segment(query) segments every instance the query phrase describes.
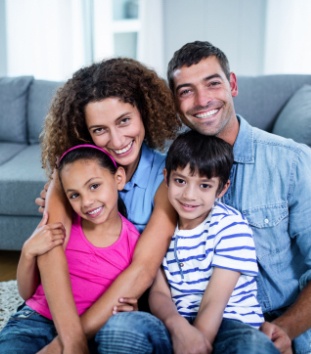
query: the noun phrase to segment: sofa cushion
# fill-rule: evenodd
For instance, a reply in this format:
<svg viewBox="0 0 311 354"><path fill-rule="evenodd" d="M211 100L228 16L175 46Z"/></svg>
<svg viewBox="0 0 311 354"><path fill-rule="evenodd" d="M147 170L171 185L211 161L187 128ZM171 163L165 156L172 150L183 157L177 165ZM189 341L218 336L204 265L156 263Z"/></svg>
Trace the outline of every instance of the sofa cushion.
<svg viewBox="0 0 311 354"><path fill-rule="evenodd" d="M35 202L35 198L38 197L47 179L45 172L41 167L41 151L39 143L33 145L29 145L8 161L0 166L0 174L1 178L0 189L0 215L17 216L39 216L38 208Z"/></svg>
<svg viewBox="0 0 311 354"><path fill-rule="evenodd" d="M27 143L26 130L26 117L28 97L28 89L34 78L30 76L21 76L13 78L5 77L0 78L0 141L19 143Z"/></svg>
<svg viewBox="0 0 311 354"><path fill-rule="evenodd" d="M28 115L27 125L28 137L28 142L31 144L35 144L39 142L39 136L43 127L45 117L48 112L52 99L57 89L61 84L61 82L56 82L44 80L35 80L31 86L29 92Z"/></svg>
<svg viewBox="0 0 311 354"><path fill-rule="evenodd" d="M292 96L278 116L275 124L272 131L275 134L288 138L290 138L300 143L308 144L311 148L311 85L304 85Z"/></svg>
<svg viewBox="0 0 311 354"><path fill-rule="evenodd" d="M0 166L11 159L13 157L16 155L25 148L26 148L27 145L26 144L22 144L10 143L0 142L0 152L1 150L0 159Z"/></svg>

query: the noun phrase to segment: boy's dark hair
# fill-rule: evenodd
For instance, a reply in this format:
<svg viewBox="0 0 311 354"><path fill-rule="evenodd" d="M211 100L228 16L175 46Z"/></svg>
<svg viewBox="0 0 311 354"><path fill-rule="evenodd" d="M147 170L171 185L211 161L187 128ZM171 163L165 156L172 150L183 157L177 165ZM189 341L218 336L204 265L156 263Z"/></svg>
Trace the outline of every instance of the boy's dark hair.
<svg viewBox="0 0 311 354"><path fill-rule="evenodd" d="M169 148L166 159L167 183L169 183L170 174L179 168L183 169L188 165L192 174L197 173L202 177L212 178L213 177L219 177L219 186L217 192L218 195L223 189L229 178L231 169L234 161L232 146L223 140L217 137L203 135L194 130L190 130L178 136Z"/></svg>
<svg viewBox="0 0 311 354"><path fill-rule="evenodd" d="M209 42L205 41L193 41L195 42L188 43L175 52L173 56L168 65L167 76L169 87L174 94L174 77L173 77L175 70L185 66L189 67L200 62L201 60L211 56L215 56L219 62L220 65L229 82L230 80L230 69L228 60L225 54L218 48L213 45Z"/></svg>
<svg viewBox="0 0 311 354"><path fill-rule="evenodd" d="M70 151L61 159L58 167L59 175L60 180L62 185L61 176L61 172L64 166L70 163L73 163L79 160L92 160L97 161L100 166L104 168L110 170L111 174L115 174L117 169L113 161L109 156L102 152L98 150L87 147L83 148L85 147ZM118 209L121 214L125 217L127 217L127 212L126 207L123 201L119 195L118 200Z"/></svg>

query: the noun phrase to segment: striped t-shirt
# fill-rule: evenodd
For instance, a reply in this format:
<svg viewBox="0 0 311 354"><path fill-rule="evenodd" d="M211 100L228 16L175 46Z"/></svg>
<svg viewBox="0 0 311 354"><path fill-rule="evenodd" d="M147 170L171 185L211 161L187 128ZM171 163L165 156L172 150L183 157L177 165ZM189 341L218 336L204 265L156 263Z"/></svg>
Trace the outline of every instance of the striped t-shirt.
<svg viewBox="0 0 311 354"><path fill-rule="evenodd" d="M203 295L213 271L213 266L237 271L241 274L222 316L225 318L238 320L258 328L264 321L261 308L257 300L257 287L256 278L258 271L255 248L251 230L245 218L235 209L217 201L205 221L192 230L181 230L177 227L163 262L163 267L171 290L172 298L181 316L191 318L196 317Z"/></svg>

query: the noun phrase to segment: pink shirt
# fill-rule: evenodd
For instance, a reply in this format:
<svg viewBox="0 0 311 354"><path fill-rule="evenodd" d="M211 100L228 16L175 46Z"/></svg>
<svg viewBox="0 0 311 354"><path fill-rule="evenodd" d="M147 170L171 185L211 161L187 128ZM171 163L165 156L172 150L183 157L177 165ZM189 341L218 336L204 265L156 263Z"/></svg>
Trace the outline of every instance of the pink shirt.
<svg viewBox="0 0 311 354"><path fill-rule="evenodd" d="M122 228L120 236L116 242L110 246L102 248L97 247L91 244L84 235L81 225L81 218L77 216L73 223L69 240L65 252L68 264L69 271L73 295L79 315L83 314L105 291L123 270L126 269L131 262L135 246L139 236L139 233L133 224L121 215L122 223ZM26 301L27 305L46 318L52 319L43 289L42 285L40 284L31 298Z"/></svg>

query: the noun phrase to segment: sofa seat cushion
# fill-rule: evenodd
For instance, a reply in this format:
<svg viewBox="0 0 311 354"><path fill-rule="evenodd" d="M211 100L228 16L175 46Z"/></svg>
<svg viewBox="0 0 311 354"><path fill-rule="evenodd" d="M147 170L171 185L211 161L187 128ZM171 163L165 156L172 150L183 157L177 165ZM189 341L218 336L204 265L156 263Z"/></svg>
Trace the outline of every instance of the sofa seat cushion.
<svg viewBox="0 0 311 354"><path fill-rule="evenodd" d="M283 109L280 113L277 119L272 131L275 134L280 135L287 138L290 138L300 143L303 143L311 147L311 85L304 85L295 93L287 103Z"/></svg>
<svg viewBox="0 0 311 354"><path fill-rule="evenodd" d="M0 141L6 142L23 143L27 143L27 132L26 128L27 114L28 90L34 78L30 76L22 76L13 78L6 77L0 78Z"/></svg>
<svg viewBox="0 0 311 354"><path fill-rule="evenodd" d="M12 158L28 146L25 144L10 143L0 142L0 152L1 150L0 159L0 166L11 159Z"/></svg>
<svg viewBox="0 0 311 354"><path fill-rule="evenodd" d="M0 166L0 215L7 215L12 216L16 215L23 216L38 216L39 214L37 205L35 203L35 198L38 197L47 179L45 172L41 167L41 153L40 144L28 146L8 161Z"/></svg>

